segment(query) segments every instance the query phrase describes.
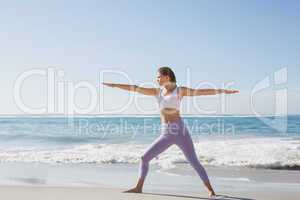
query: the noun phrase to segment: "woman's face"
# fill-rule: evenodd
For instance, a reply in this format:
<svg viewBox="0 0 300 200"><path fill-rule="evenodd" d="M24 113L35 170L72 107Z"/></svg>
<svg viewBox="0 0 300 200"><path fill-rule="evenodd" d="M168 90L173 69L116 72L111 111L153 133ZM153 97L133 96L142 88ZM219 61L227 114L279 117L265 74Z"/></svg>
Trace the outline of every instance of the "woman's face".
<svg viewBox="0 0 300 200"><path fill-rule="evenodd" d="M161 86L168 82L169 82L169 76L165 76L163 75L159 72L157 72L157 83Z"/></svg>

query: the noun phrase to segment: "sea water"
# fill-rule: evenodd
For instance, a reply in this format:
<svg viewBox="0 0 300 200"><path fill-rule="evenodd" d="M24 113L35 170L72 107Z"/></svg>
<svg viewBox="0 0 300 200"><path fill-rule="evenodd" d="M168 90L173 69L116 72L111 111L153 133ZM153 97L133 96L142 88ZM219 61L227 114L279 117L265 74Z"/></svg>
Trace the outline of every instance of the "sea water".
<svg viewBox="0 0 300 200"><path fill-rule="evenodd" d="M70 118L66 117L35 117L31 116L23 117L0 117L0 162L5 163L9 162L28 163L69 164L138 164L141 156L146 149L160 134L160 118L156 116L90 116ZM194 142L195 150L200 161L203 165L216 166L230 166L252 168L291 169L299 169L300 163L300 116L266 116L262 117L250 116L183 116L184 121ZM177 145L173 145L150 162L164 170L176 168L177 164L188 163Z"/></svg>

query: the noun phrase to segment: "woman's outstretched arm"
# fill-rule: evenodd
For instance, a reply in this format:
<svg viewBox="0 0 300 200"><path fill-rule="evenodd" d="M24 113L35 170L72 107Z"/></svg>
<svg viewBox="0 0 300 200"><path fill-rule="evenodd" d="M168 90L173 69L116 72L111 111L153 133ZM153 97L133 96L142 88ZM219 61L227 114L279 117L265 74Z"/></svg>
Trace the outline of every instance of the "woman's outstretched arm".
<svg viewBox="0 0 300 200"><path fill-rule="evenodd" d="M159 90L159 88L148 88L142 87L135 85L123 84L109 83L105 83L103 82L104 85L111 87L116 87L124 90L136 92L146 95L149 95L154 96L158 94Z"/></svg>
<svg viewBox="0 0 300 200"><path fill-rule="evenodd" d="M185 87L180 87L181 91L181 95L184 96L192 96L209 95L214 95L223 93L226 94L232 94L240 92L237 90L218 89L196 89Z"/></svg>

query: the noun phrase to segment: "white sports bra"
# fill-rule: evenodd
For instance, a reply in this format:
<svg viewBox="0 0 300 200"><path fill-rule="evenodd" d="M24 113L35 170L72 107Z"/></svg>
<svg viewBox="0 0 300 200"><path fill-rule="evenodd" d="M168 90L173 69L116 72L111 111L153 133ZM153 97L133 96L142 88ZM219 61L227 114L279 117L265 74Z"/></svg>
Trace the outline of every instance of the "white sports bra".
<svg viewBox="0 0 300 200"><path fill-rule="evenodd" d="M159 108L161 109L166 108L174 108L178 110L180 109L180 102L182 98L178 94L178 87L176 86L175 90L174 88L171 94L163 95L162 91L163 93L164 88L162 89L160 88L159 94L156 96L159 104Z"/></svg>

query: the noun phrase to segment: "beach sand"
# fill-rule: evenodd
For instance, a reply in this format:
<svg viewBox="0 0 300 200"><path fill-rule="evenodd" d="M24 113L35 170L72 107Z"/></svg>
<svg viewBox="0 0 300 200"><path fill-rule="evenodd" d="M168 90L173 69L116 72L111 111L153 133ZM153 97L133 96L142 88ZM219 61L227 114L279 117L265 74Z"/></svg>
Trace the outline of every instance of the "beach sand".
<svg viewBox="0 0 300 200"><path fill-rule="evenodd" d="M176 169L165 171L160 171L158 167L152 165L143 190L143 194L125 193L122 192L134 186L137 176L138 165L55 165L24 163L0 163L0 189L1 199L10 200L74 200L94 199L117 200L160 200L183 199L208 199L207 192L196 173L190 166L185 164L177 165ZM300 171L290 170L252 169L233 167L206 167L206 168L216 192L219 196L218 199L230 200L300 200Z"/></svg>
<svg viewBox="0 0 300 200"><path fill-rule="evenodd" d="M208 199L206 193L177 192L145 191L141 194L123 193L123 188L117 188L93 187L62 187L40 186L0 186L1 199L10 200L20 200L18 199L27 200L68 200L81 200L85 199L94 200L104 199L111 200L160 200L193 199ZM238 194L225 194L218 197L218 199L222 199L227 200L231 199L240 200L260 199L261 200L281 200L286 199L293 200L299 199L299 191L289 192L275 191L263 190L265 191L254 192L256 191L241 192Z"/></svg>

